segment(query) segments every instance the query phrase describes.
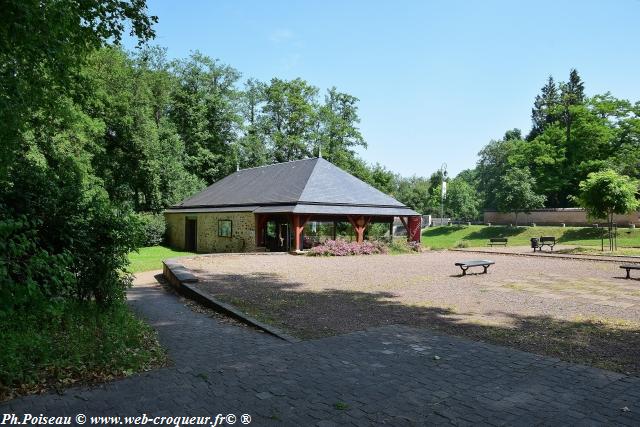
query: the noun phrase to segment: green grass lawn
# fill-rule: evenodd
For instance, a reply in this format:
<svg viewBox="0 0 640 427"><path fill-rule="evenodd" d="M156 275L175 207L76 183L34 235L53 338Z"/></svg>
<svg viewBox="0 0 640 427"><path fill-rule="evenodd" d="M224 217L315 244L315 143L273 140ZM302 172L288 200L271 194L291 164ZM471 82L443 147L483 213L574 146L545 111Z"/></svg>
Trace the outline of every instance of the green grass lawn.
<svg viewBox="0 0 640 427"><path fill-rule="evenodd" d="M525 227L492 226L470 225L472 226L445 226L428 228L422 232L422 244L433 249L453 248L462 245L470 247L486 246L488 239L495 237L505 237L509 239L509 246L525 246L530 244L530 238L544 236L555 236L559 244L582 246L595 246L600 247L601 242L600 236L603 230L599 228L587 227L565 227L567 228L548 226ZM618 228L618 247L623 248L640 247L640 229ZM605 239L605 249L608 244Z"/></svg>
<svg viewBox="0 0 640 427"><path fill-rule="evenodd" d="M135 252L131 252L129 255L130 265L130 272L135 273L153 270L158 270L162 269L162 260L170 258L194 254L190 252L177 251L165 246L153 246L151 247L144 247Z"/></svg>

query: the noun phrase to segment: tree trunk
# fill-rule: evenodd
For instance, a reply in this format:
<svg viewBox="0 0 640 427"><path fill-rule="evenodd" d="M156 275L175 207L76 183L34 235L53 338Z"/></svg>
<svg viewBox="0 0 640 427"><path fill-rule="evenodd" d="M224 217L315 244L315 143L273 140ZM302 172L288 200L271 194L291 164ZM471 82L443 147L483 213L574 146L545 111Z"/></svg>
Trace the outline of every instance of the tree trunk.
<svg viewBox="0 0 640 427"><path fill-rule="evenodd" d="M515 213L515 226L517 229L518 225L518 211L513 212Z"/></svg>
<svg viewBox="0 0 640 427"><path fill-rule="evenodd" d="M610 251L614 252L614 248L613 231L613 222L614 216L613 212L609 212L608 225L609 239Z"/></svg>

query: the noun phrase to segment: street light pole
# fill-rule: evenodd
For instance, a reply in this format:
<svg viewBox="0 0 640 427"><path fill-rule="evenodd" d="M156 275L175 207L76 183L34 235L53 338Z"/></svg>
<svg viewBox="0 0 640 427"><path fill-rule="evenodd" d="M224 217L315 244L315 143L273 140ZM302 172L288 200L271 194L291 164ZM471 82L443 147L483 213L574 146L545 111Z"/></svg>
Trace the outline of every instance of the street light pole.
<svg viewBox="0 0 640 427"><path fill-rule="evenodd" d="M444 201L446 194L446 184L445 180L447 164L443 163L441 166L440 170L441 176L441 207L440 214L441 212L440 220L440 224L443 225L444 213Z"/></svg>

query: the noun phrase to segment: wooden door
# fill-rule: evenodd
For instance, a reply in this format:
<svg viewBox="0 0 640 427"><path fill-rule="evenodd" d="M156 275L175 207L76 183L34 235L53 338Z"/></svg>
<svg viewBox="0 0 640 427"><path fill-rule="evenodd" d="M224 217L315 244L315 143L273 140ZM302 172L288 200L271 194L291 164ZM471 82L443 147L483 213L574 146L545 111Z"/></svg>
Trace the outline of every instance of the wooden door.
<svg viewBox="0 0 640 427"><path fill-rule="evenodd" d="M195 252L197 248L197 219L191 219L187 218L185 224L185 250Z"/></svg>

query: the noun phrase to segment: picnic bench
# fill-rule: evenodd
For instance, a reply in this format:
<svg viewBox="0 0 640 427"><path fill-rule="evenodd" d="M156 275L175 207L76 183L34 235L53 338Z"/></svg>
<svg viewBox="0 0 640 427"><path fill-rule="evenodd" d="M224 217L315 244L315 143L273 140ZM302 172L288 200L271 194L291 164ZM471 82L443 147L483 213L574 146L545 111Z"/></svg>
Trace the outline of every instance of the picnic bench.
<svg viewBox="0 0 640 427"><path fill-rule="evenodd" d="M640 264L625 264L627 265L622 265L619 267L626 270L626 279L631 279L630 272L630 270L640 270Z"/></svg>
<svg viewBox="0 0 640 427"><path fill-rule="evenodd" d="M508 239L506 238L490 238L488 244L490 246L499 245L506 246L508 242Z"/></svg>
<svg viewBox="0 0 640 427"><path fill-rule="evenodd" d="M466 261L456 262L455 265L461 268L463 277L465 275L467 270L472 267L483 267L484 269L483 274L486 274L489 266L495 264L495 262L490 260L468 260Z"/></svg>

